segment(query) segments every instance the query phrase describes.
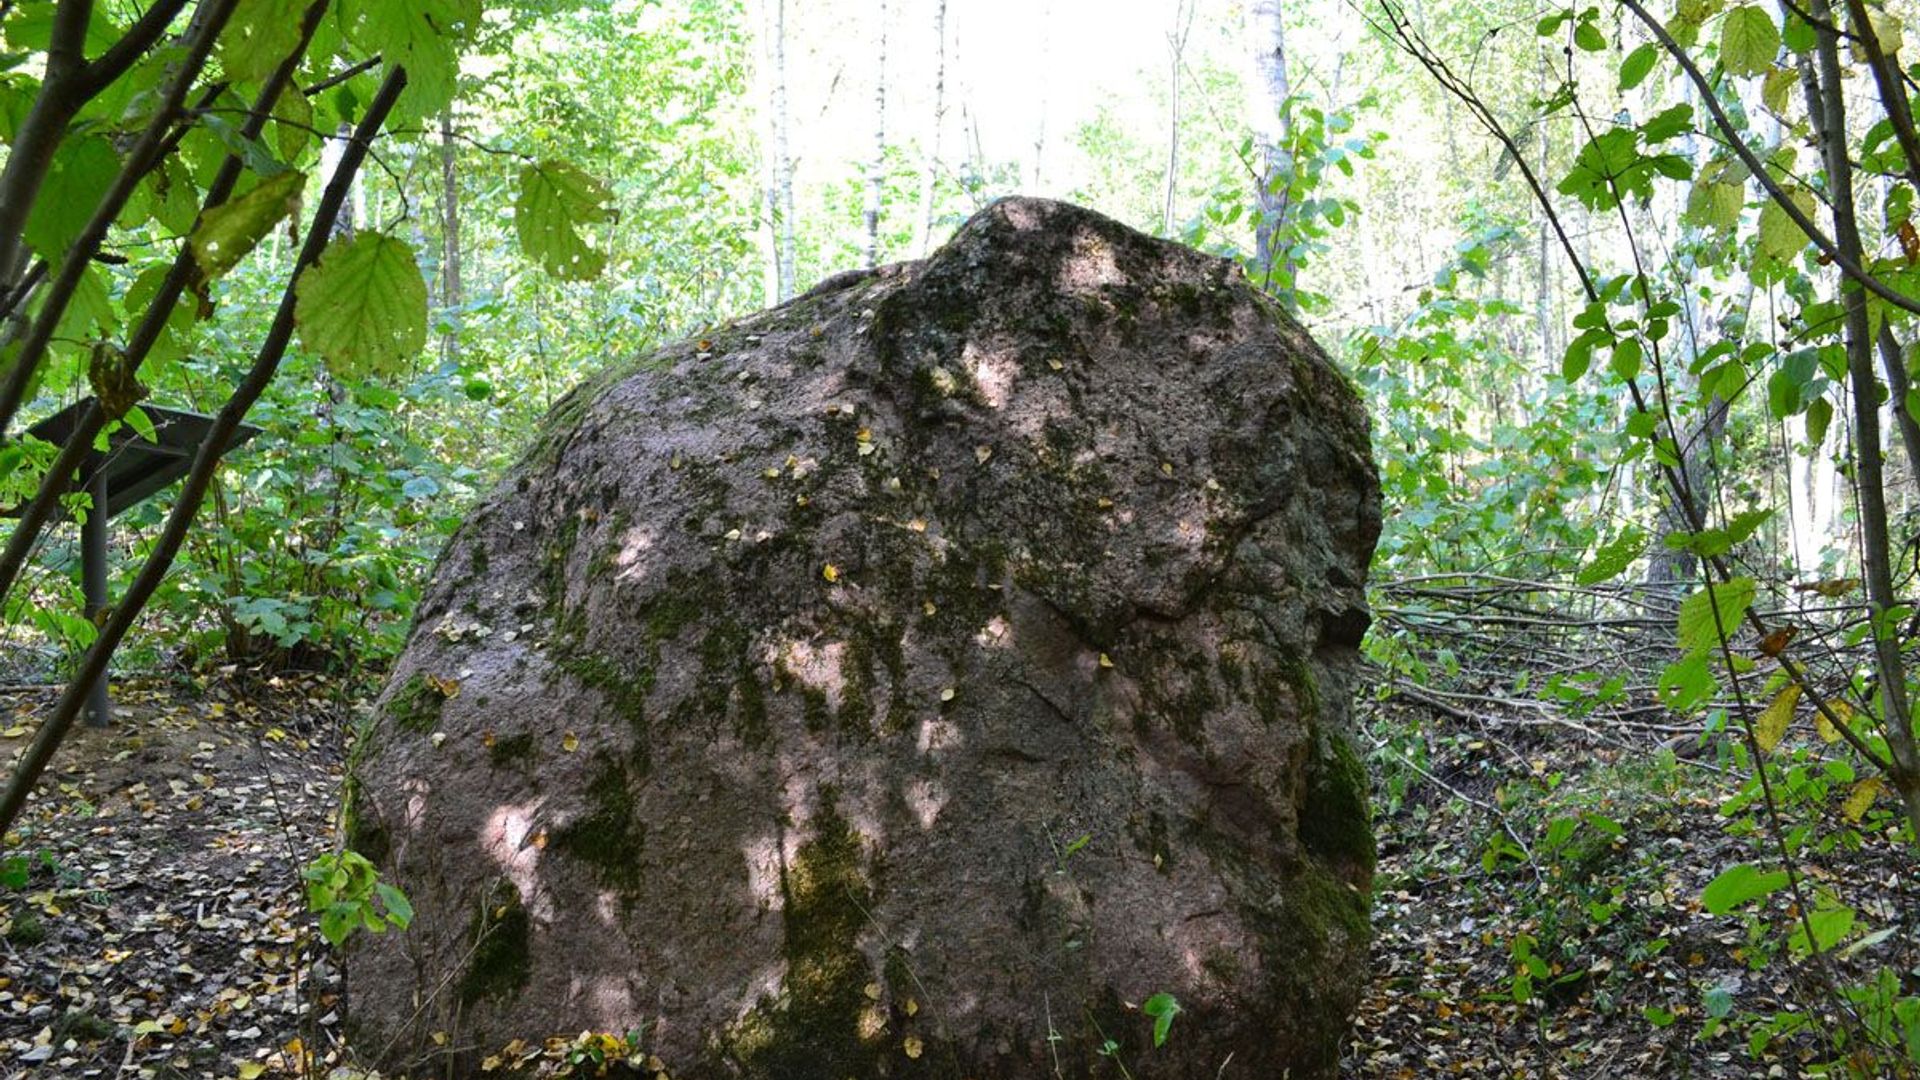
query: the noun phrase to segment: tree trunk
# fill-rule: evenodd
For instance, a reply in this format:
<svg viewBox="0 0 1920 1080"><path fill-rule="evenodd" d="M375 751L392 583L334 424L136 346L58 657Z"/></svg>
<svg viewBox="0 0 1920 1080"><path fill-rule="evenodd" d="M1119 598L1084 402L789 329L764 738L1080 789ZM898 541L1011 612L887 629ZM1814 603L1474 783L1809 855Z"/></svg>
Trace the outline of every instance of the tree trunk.
<svg viewBox="0 0 1920 1080"><path fill-rule="evenodd" d="M456 146L454 142L452 108L451 104L442 111L439 121L442 198L442 246L441 302L445 309L454 309L463 304L461 229ZM449 318L442 344L442 359L450 364L458 362L458 341L453 319Z"/></svg>
<svg viewBox="0 0 1920 1080"><path fill-rule="evenodd" d="M1286 255L1282 229L1290 209L1288 199L1293 166L1287 150L1286 105L1290 92L1280 0L1253 0L1248 13L1249 35L1254 44L1254 69L1249 102L1258 166L1255 196L1257 212L1255 225L1256 259L1260 285L1266 291L1293 292L1294 267Z"/></svg>
<svg viewBox="0 0 1920 1080"><path fill-rule="evenodd" d="M915 250L922 258L928 253L931 243L937 175L940 165L945 112L946 35L947 0L935 0L934 31L936 42L933 96L932 124L923 161Z"/></svg>
<svg viewBox="0 0 1920 1080"><path fill-rule="evenodd" d="M767 92L771 101L766 134L768 149L762 198L767 240L767 289L769 306L788 299L795 293L795 249L792 164L789 154L789 117L785 38L785 0L762 0L763 58L767 72Z"/></svg>
<svg viewBox="0 0 1920 1080"><path fill-rule="evenodd" d="M888 13L888 0L878 0L876 73L874 85L875 120L874 137L867 178L867 196L864 220L866 235L866 266L878 266L880 261L880 221L885 178L885 133L887 17Z"/></svg>
<svg viewBox="0 0 1920 1080"><path fill-rule="evenodd" d="M1181 103L1180 98L1183 53L1194 15L1194 5L1188 0L1181 0L1176 6L1174 27L1167 35L1169 50L1170 96L1168 143L1168 153L1165 174L1165 189L1161 230L1162 235L1171 235L1175 210L1179 164Z"/></svg>
<svg viewBox="0 0 1920 1080"><path fill-rule="evenodd" d="M1037 72L1038 82L1034 112L1035 122L1032 146L1031 172L1028 190L1034 194L1039 194L1043 191L1044 155L1051 80L1049 68L1043 63ZM1034 21L1037 26L1037 54L1044 58L1050 54L1051 0L1039 0Z"/></svg>
<svg viewBox="0 0 1920 1080"><path fill-rule="evenodd" d="M1849 395L1853 408L1858 514L1862 545L1862 566L1868 599L1875 615L1893 610L1900 602L1893 583L1890 535L1886 509L1875 349L1864 289L1849 280L1842 285ZM1834 240L1842 256L1860 266L1865 252L1857 226L1851 162L1847 154L1845 108L1838 37L1829 0L1812 0L1811 10L1816 28L1819 94L1808 101L1809 111L1823 115L1823 150L1828 177ZM1920 754L1910 717L1906 671L1896 627L1877 617L1873 621L1879 692L1883 705L1883 730L1891 760L1888 774L1902 798L1915 833L1920 836Z"/></svg>

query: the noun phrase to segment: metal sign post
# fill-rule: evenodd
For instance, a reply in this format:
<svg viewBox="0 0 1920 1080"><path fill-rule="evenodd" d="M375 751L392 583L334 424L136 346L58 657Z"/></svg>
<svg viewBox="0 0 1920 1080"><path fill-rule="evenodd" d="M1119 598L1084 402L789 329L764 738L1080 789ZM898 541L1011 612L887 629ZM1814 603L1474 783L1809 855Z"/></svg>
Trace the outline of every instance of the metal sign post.
<svg viewBox="0 0 1920 1080"><path fill-rule="evenodd" d="M212 425L211 416L152 406L141 406L155 432L150 442L124 423L107 436L106 448L91 455L76 479L74 490L86 490L92 501L81 528L81 564L85 614L97 627L109 609L108 524L111 518L143 502L189 472L194 455ZM28 428L29 435L57 445L64 444L92 399L85 398ZM112 714L105 675L90 689L85 720L90 727L106 727ZM241 423L225 448L227 452L258 434L260 428ZM18 510L0 511L10 517Z"/></svg>
<svg viewBox="0 0 1920 1080"><path fill-rule="evenodd" d="M97 628L102 624L108 605L108 538L109 474L100 454L91 458L87 471L86 486L91 499L91 506L82 525L82 577L85 617ZM103 728L110 725L111 711L107 678L104 673L90 689L85 717L88 726Z"/></svg>

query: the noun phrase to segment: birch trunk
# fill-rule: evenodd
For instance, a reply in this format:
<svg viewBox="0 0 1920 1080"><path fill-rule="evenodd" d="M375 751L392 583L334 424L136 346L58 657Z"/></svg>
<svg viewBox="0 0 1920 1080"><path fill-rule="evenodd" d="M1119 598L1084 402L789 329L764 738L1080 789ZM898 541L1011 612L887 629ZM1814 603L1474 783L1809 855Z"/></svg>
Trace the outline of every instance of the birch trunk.
<svg viewBox="0 0 1920 1080"><path fill-rule="evenodd" d="M1255 195L1257 212L1255 228L1256 260L1261 287L1267 291L1292 291L1294 267L1286 255L1282 231L1289 210L1288 201L1292 164L1288 153L1285 108L1290 93L1281 0L1254 0L1248 11L1248 33L1254 44L1254 67L1249 106L1258 166Z"/></svg>
<svg viewBox="0 0 1920 1080"><path fill-rule="evenodd" d="M933 92L932 122L923 161L915 250L923 258L930 250L937 176L941 160L942 135L945 122L945 83L947 52L946 43L946 0L935 0L934 32L936 44Z"/></svg>
<svg viewBox="0 0 1920 1080"><path fill-rule="evenodd" d="M888 0L878 0L876 73L874 83L875 124L872 151L867 177L867 196L864 220L866 239L865 261L867 266L878 266L880 261L880 240L879 233L885 177L885 158L886 64Z"/></svg>

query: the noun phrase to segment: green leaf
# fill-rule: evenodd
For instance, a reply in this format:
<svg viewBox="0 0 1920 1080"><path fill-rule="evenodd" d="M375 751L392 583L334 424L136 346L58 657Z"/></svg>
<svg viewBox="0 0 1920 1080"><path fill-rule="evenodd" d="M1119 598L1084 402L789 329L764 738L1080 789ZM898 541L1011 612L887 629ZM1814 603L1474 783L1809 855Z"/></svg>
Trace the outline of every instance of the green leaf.
<svg viewBox="0 0 1920 1080"><path fill-rule="evenodd" d="M1629 337L1620 339L1614 346L1610 363L1610 367L1614 374L1623 381L1632 380L1640 373L1644 350L1637 339Z"/></svg>
<svg viewBox="0 0 1920 1080"><path fill-rule="evenodd" d="M1720 58L1723 67L1730 75L1748 76L1761 74L1770 69L1780 47L1780 33L1771 15L1760 6L1748 4L1738 7L1728 12L1724 18L1721 30Z"/></svg>
<svg viewBox="0 0 1920 1080"><path fill-rule="evenodd" d="M294 163L312 140L314 126L314 115L311 103L297 85L289 85L279 96L273 110L276 137L275 142L283 160Z"/></svg>
<svg viewBox="0 0 1920 1080"><path fill-rule="evenodd" d="M89 221L122 165L109 140L98 136L69 137L60 145L42 185L41 193L29 210L23 235L35 252L52 263L58 263Z"/></svg>
<svg viewBox="0 0 1920 1080"><path fill-rule="evenodd" d="M1662 142L1690 131L1693 126L1693 110L1690 104L1678 104L1662 111L1641 125L1642 134L1649 143Z"/></svg>
<svg viewBox="0 0 1920 1080"><path fill-rule="evenodd" d="M268 147L257 138L250 137L237 126L220 116L209 113L201 116L201 128L215 137L218 145L242 161L249 170L263 177L272 177L288 171L289 166L276 158Z"/></svg>
<svg viewBox="0 0 1920 1080"><path fill-rule="evenodd" d="M437 112L452 100L457 86L459 51L481 23L482 0L343 0L337 9L339 22L348 39L368 53L381 55L389 66L405 67L409 80L398 111L405 116L421 116Z"/></svg>
<svg viewBox="0 0 1920 1080"><path fill-rule="evenodd" d="M270 230L298 209L306 178L302 172L288 171L268 178L240 197L207 211L190 238L190 246L204 279L211 280L222 276L247 255Z"/></svg>
<svg viewBox="0 0 1920 1080"><path fill-rule="evenodd" d="M1786 262L1797 257L1810 241L1805 233L1776 200L1769 199L1762 207L1759 219L1758 254L1765 258ZM1803 189L1795 189L1787 193L1793 204L1811 221L1816 210L1816 200L1812 193Z"/></svg>
<svg viewBox="0 0 1920 1080"><path fill-rule="evenodd" d="M323 936L336 950L342 946L353 929L360 921L360 907L356 904L345 902L336 902L327 906L321 914L320 929Z"/></svg>
<svg viewBox="0 0 1920 1080"><path fill-rule="evenodd" d="M394 926L404 929L409 926L413 918L414 910L409 900L399 888L381 881L373 886L386 913L387 918Z"/></svg>
<svg viewBox="0 0 1920 1080"><path fill-rule="evenodd" d="M1590 369L1592 348L1590 341L1583 335L1571 340L1562 360L1561 371L1563 380L1569 383L1577 382Z"/></svg>
<svg viewBox="0 0 1920 1080"><path fill-rule="evenodd" d="M1638 147L1639 133L1633 129L1616 128L1601 133L1589 141L1578 154L1575 165L1556 188L1559 192L1579 199L1589 210L1611 210L1618 200L1614 189L1618 185L1620 194L1652 194L1645 168L1639 168L1645 160Z"/></svg>
<svg viewBox="0 0 1920 1080"><path fill-rule="evenodd" d="M89 265L82 272L77 286L58 322L55 332L55 339L67 343L87 342L114 332L118 327L119 321L109 295L105 279L98 266Z"/></svg>
<svg viewBox="0 0 1920 1080"><path fill-rule="evenodd" d="M1819 446L1824 442L1833 414L1833 405L1823 397L1816 399L1808 404L1805 416L1807 441L1811 446Z"/></svg>
<svg viewBox="0 0 1920 1080"><path fill-rule="evenodd" d="M1582 20L1575 28L1574 39L1575 45L1584 51L1593 52L1605 51L1606 41L1604 35L1591 20Z"/></svg>
<svg viewBox="0 0 1920 1080"><path fill-rule="evenodd" d="M1659 47L1653 43L1646 43L1633 50L1621 64L1619 79L1619 89L1624 92L1632 90L1643 82L1653 69L1659 56Z"/></svg>
<svg viewBox="0 0 1920 1080"><path fill-rule="evenodd" d="M578 231L583 226L613 220L612 194L606 186L566 161L550 160L524 166L520 175L520 191L515 203L515 226L523 251L557 278L570 281L590 281L604 269L605 255L590 248Z"/></svg>
<svg viewBox="0 0 1920 1080"><path fill-rule="evenodd" d="M1706 703L1717 690L1717 684L1703 654L1688 656L1669 665L1663 670L1658 683L1658 697L1675 711L1684 714Z"/></svg>
<svg viewBox="0 0 1920 1080"><path fill-rule="evenodd" d="M1790 93L1798 78L1796 71L1791 68L1775 66L1769 69L1762 83L1762 99L1767 108L1777 114L1784 114L1787 110L1790 98Z"/></svg>
<svg viewBox="0 0 1920 1080"><path fill-rule="evenodd" d="M1762 872L1750 864L1742 863L1729 868L1721 873L1702 890L1701 903L1712 915L1724 915L1788 885L1788 875L1783 871Z"/></svg>
<svg viewBox="0 0 1920 1080"><path fill-rule="evenodd" d="M232 81L251 83L263 82L299 43L301 19L307 0L239 0L218 42L218 55L226 74Z"/></svg>
<svg viewBox="0 0 1920 1080"><path fill-rule="evenodd" d="M1678 0L1674 14L1667 24L1668 31L1683 48L1690 48L1697 42L1699 28L1705 21L1720 10L1724 0Z"/></svg>
<svg viewBox="0 0 1920 1080"><path fill-rule="evenodd" d="M1610 580L1626 570L1640 554L1645 545L1645 533L1638 528L1630 527L1617 537L1597 550L1592 559L1576 574L1576 583L1581 586L1590 586Z"/></svg>
<svg viewBox="0 0 1920 1080"><path fill-rule="evenodd" d="M350 239L335 239L316 264L303 273L296 288L296 321L305 344L323 357L335 375L345 378L391 372L425 346L427 326L427 289L412 250L404 241L374 232L363 232Z"/></svg>
<svg viewBox="0 0 1920 1080"><path fill-rule="evenodd" d="M1828 900L1808 916L1805 925L1797 925L1788 942L1789 949L1796 954L1804 956L1814 951L1808 947L1807 927L1811 925L1814 942L1820 952L1831 949L1853 931L1857 915L1852 908Z"/></svg>
<svg viewBox="0 0 1920 1080"><path fill-rule="evenodd" d="M1148 1016L1154 1018L1153 1045L1157 1048L1165 1043L1172 1021L1183 1010L1173 995L1163 991L1150 996L1141 1006L1141 1011Z"/></svg>
<svg viewBox="0 0 1920 1080"><path fill-rule="evenodd" d="M192 230L200 211L200 196L187 169L177 162L167 160L150 174L144 182L149 188L154 217L163 226L177 236L187 235Z"/></svg>
<svg viewBox="0 0 1920 1080"><path fill-rule="evenodd" d="M1689 655L1703 655L1719 647L1721 630L1730 636L1736 633L1755 596L1757 583L1750 577L1738 577L1710 588L1704 586L1682 602L1678 619L1678 643Z"/></svg>
<svg viewBox="0 0 1920 1080"><path fill-rule="evenodd" d="M1818 42L1817 33L1813 26L1797 15L1789 14L1786 20L1782 35L1783 43L1788 50L1798 55L1804 55L1813 51Z"/></svg>
<svg viewBox="0 0 1920 1080"><path fill-rule="evenodd" d="M158 443L157 430L151 419L138 405L129 408L123 419L141 438L150 443Z"/></svg>

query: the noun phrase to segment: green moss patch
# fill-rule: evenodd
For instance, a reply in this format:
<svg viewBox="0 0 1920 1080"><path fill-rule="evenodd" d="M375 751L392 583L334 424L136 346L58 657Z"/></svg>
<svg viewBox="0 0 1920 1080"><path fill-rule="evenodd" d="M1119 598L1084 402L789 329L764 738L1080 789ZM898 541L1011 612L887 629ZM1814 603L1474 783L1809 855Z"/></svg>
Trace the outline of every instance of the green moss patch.
<svg viewBox="0 0 1920 1080"><path fill-rule="evenodd" d="M448 697L438 684L417 671L390 698L386 711L396 726L408 731L431 732L437 725Z"/></svg>
<svg viewBox="0 0 1920 1080"><path fill-rule="evenodd" d="M523 766L529 763L535 752L536 744L535 736L529 731L510 736L496 736L488 747L489 762L495 769L519 765Z"/></svg>
<svg viewBox="0 0 1920 1080"><path fill-rule="evenodd" d="M834 804L835 794L823 791L823 809L814 820L815 836L802 846L783 878L786 975L779 1000L764 1000L723 1039L727 1054L745 1076L786 1080L839 1080L843 1077L887 1075L885 1064L895 1051L884 1030L884 1016L865 990L875 976L858 944L865 912L873 906L859 837Z"/></svg>
<svg viewBox="0 0 1920 1080"><path fill-rule="evenodd" d="M456 986L456 994L464 1007L481 1001L510 998L526 987L531 971L531 925L517 888L502 882L470 923L467 940L474 943L470 963Z"/></svg>
<svg viewBox="0 0 1920 1080"><path fill-rule="evenodd" d="M596 771L585 792L589 810L552 835L554 847L593 866L599 879L628 895L641 879L640 856L646 843L646 825L635 818L627 768L617 759L603 752L597 760Z"/></svg>
<svg viewBox="0 0 1920 1080"><path fill-rule="evenodd" d="M361 855L376 866L384 866L391 852L391 838L383 824L368 811L360 781L350 774L344 784L343 831L347 848Z"/></svg>
<svg viewBox="0 0 1920 1080"><path fill-rule="evenodd" d="M1328 733L1309 768L1306 804L1300 809L1299 836L1307 850L1352 880L1370 880L1376 861L1376 844L1371 825L1368 773L1343 734Z"/></svg>

